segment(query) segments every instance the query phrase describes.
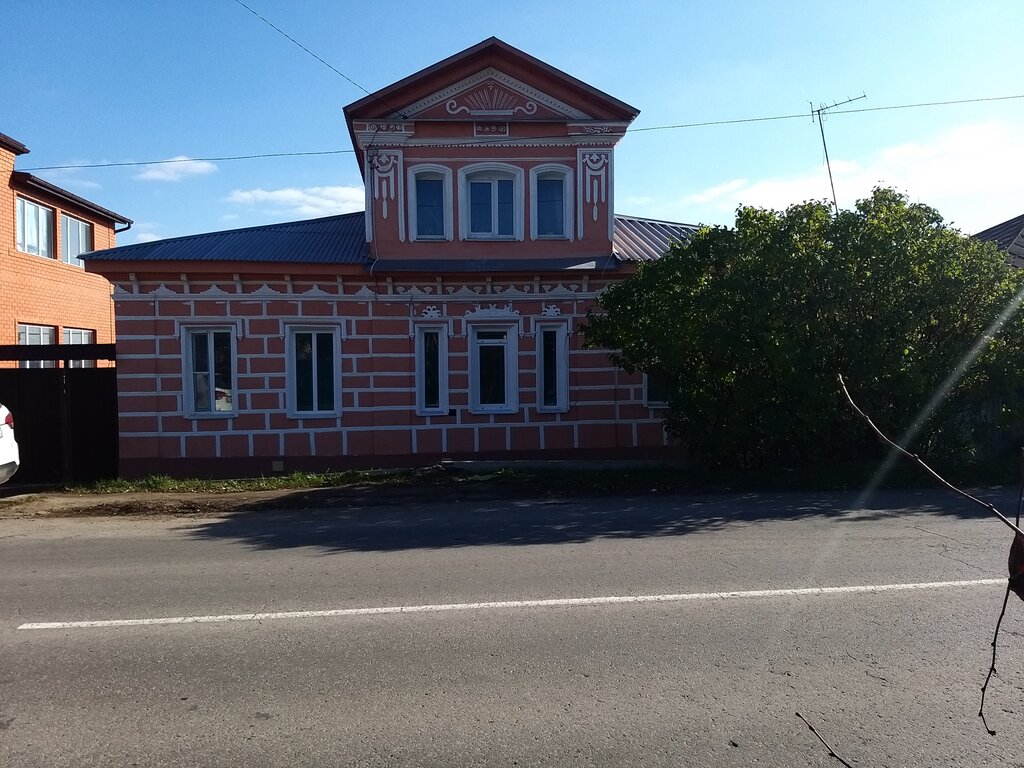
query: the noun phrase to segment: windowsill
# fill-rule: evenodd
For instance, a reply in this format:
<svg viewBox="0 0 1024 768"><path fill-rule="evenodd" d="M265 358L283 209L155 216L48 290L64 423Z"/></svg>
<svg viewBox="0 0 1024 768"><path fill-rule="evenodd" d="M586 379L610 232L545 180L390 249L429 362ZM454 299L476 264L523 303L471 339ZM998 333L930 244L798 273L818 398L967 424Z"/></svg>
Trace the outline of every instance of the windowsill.
<svg viewBox="0 0 1024 768"><path fill-rule="evenodd" d="M514 235L504 235L496 236L480 234L469 234L466 239L473 241L516 241L519 239Z"/></svg>
<svg viewBox="0 0 1024 768"><path fill-rule="evenodd" d="M565 413L569 411L569 408L566 406L538 406L535 410L539 413L544 413L548 414L557 413Z"/></svg>
<svg viewBox="0 0 1024 768"><path fill-rule="evenodd" d="M433 408L431 409L416 409L415 413L418 416L427 417L446 416L450 416L450 408Z"/></svg>
<svg viewBox="0 0 1024 768"><path fill-rule="evenodd" d="M518 413L518 407L506 406L471 406L469 410L471 414L480 415L506 415Z"/></svg>
<svg viewBox="0 0 1024 768"><path fill-rule="evenodd" d="M413 239L417 242L442 242L447 240L449 238L445 235L441 234L442 235L418 235Z"/></svg>
<svg viewBox="0 0 1024 768"><path fill-rule="evenodd" d="M340 418L342 414L340 410L313 412L298 412L290 410L286 412L287 417L294 420L319 419L333 419Z"/></svg>
<svg viewBox="0 0 1024 768"><path fill-rule="evenodd" d="M538 234L536 240L560 240L564 241L569 239L567 235L563 234L553 235L555 234Z"/></svg>
<svg viewBox="0 0 1024 768"><path fill-rule="evenodd" d="M668 408L668 403L664 402L648 402L644 404L648 409L653 410L664 410Z"/></svg>
<svg viewBox="0 0 1024 768"><path fill-rule="evenodd" d="M49 255L24 251L20 249L16 249L18 253L35 257L47 259L52 261L55 260L53 256Z"/></svg>
<svg viewBox="0 0 1024 768"><path fill-rule="evenodd" d="M230 411L200 412L185 415L185 418L200 420L205 420L225 418L233 418L238 415L238 411Z"/></svg>

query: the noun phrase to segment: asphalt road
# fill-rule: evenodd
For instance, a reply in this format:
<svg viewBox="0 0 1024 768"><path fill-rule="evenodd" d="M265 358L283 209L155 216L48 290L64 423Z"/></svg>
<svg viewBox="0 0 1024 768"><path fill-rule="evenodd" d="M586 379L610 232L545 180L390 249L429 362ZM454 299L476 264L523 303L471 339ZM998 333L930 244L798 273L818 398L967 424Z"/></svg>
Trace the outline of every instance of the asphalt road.
<svg viewBox="0 0 1024 768"><path fill-rule="evenodd" d="M881 494L866 509L853 509L852 495L663 497L568 501L455 502L276 514L268 510L226 518L0 520L0 766L296 766L301 765L840 766L795 713L799 710L844 761L857 766L1024 766L1024 606L1012 595L1000 643L1000 661L986 708L992 737L977 718L979 687L988 668L992 632L1004 592L1005 567L1010 536L1002 524L939 492ZM987 494L1006 512L1015 508L1014 493Z"/></svg>

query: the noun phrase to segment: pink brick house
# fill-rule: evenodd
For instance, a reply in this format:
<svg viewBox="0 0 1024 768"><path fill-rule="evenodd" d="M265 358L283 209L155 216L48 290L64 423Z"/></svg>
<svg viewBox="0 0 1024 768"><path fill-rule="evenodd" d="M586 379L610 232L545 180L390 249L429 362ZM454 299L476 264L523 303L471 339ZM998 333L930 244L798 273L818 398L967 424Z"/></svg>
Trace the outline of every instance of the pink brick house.
<svg viewBox="0 0 1024 768"><path fill-rule="evenodd" d="M425 463L444 457L648 456L667 451L658 404L643 375L629 375L611 365L605 351L584 349L579 325L601 290L694 231L689 226L614 215L613 150L638 111L493 37L346 107L345 115L365 182L366 212L132 245L93 253L86 268L111 280L115 292L121 473L128 476L154 472L188 475L268 473L302 468Z"/></svg>

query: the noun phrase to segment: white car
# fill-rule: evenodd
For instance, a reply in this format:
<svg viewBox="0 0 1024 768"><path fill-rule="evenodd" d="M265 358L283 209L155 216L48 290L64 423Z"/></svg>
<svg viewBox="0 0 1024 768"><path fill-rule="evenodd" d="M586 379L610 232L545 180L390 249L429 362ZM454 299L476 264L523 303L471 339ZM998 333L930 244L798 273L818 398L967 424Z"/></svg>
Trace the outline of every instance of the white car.
<svg viewBox="0 0 1024 768"><path fill-rule="evenodd" d="M0 404L0 483L6 482L17 471L20 461L19 449L15 438L13 417L8 408Z"/></svg>

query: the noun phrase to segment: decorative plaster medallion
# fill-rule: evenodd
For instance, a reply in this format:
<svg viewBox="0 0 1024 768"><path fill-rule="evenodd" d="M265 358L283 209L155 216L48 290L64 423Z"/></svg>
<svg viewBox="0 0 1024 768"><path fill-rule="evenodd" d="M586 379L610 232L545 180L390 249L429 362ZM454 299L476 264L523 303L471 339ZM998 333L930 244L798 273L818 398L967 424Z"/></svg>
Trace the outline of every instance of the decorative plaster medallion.
<svg viewBox="0 0 1024 768"><path fill-rule="evenodd" d="M558 317L562 315L562 310L556 305L553 304L544 306L541 314L545 317Z"/></svg>
<svg viewBox="0 0 1024 768"><path fill-rule="evenodd" d="M438 307L433 305L431 305L424 308L421 313L422 317L427 318L434 319L441 318L442 314Z"/></svg>
<svg viewBox="0 0 1024 768"><path fill-rule="evenodd" d="M485 136L509 136L509 127L507 122L474 122L474 136L478 137Z"/></svg>

